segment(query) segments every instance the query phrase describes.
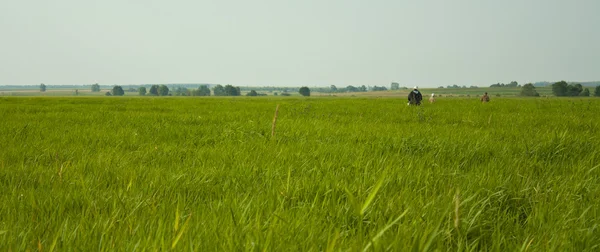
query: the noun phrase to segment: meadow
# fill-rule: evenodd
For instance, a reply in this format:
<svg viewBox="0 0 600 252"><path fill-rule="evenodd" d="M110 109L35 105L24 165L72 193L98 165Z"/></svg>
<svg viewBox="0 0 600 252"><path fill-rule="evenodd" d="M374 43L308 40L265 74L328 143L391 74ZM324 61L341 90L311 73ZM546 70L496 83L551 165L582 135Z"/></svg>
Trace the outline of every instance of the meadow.
<svg viewBox="0 0 600 252"><path fill-rule="evenodd" d="M347 97L268 97L185 98L167 97L0 97L0 251L132 251L136 250L217 251L480 251L596 251L600 249L600 98L515 98L493 97L490 103L482 104L475 98L438 98L438 103L407 107L405 98ZM274 137L271 130L276 105L279 109Z"/></svg>

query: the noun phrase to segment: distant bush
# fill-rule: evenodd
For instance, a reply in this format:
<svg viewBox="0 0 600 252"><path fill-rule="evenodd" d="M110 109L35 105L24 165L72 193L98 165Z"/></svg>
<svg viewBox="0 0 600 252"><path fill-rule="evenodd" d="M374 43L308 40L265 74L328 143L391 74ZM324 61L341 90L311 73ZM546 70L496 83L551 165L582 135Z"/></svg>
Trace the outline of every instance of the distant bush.
<svg viewBox="0 0 600 252"><path fill-rule="evenodd" d="M159 87L158 85L153 85L150 87L149 94L153 96L157 96L159 95L158 91Z"/></svg>
<svg viewBox="0 0 600 252"><path fill-rule="evenodd" d="M581 94L584 90L582 85L580 84L568 84L568 83L564 81L560 81L553 84L552 85L552 91L555 96L580 96Z"/></svg>
<svg viewBox="0 0 600 252"><path fill-rule="evenodd" d="M165 96L169 95L169 88L165 85L160 85L158 88L158 94L161 96Z"/></svg>
<svg viewBox="0 0 600 252"><path fill-rule="evenodd" d="M225 90L223 86L219 84L213 87L213 92L214 96L225 96Z"/></svg>
<svg viewBox="0 0 600 252"><path fill-rule="evenodd" d="M109 92L107 92L106 91L105 96L111 96L113 95Z"/></svg>
<svg viewBox="0 0 600 252"><path fill-rule="evenodd" d="M192 92L193 97L194 96L210 96L211 94L211 92L207 85L202 85L197 89Z"/></svg>
<svg viewBox="0 0 600 252"><path fill-rule="evenodd" d="M310 96L310 89L308 87L304 86L305 87L301 87L299 90L299 93L303 96Z"/></svg>
<svg viewBox="0 0 600 252"><path fill-rule="evenodd" d="M113 87L112 91L112 95L117 96L123 96L125 92L124 91L121 86L116 85L116 86Z"/></svg>
<svg viewBox="0 0 600 252"><path fill-rule="evenodd" d="M287 93L282 93L279 95L284 96L291 96L291 94Z"/></svg>
<svg viewBox="0 0 600 252"><path fill-rule="evenodd" d="M517 87L521 86L516 81L512 81L512 82L508 84L500 83L490 85L490 87L505 87L510 88Z"/></svg>
<svg viewBox="0 0 600 252"><path fill-rule="evenodd" d="M173 89L175 90L170 92L172 93L176 96L191 96L192 94L192 93L188 88L184 87L177 87Z"/></svg>
<svg viewBox="0 0 600 252"><path fill-rule="evenodd" d="M258 93L254 90L252 90L245 95L247 96L258 96Z"/></svg>
<svg viewBox="0 0 600 252"><path fill-rule="evenodd" d="M588 88L586 88L578 95L581 96L588 97L590 96L590 92Z"/></svg>
<svg viewBox="0 0 600 252"><path fill-rule="evenodd" d="M383 86L380 87L376 86L372 86L374 87L370 88L370 91L387 91L387 88Z"/></svg>
<svg viewBox="0 0 600 252"><path fill-rule="evenodd" d="M529 83L524 85L523 86L520 93L521 96L539 96L539 93L535 90L535 86L533 84Z"/></svg>
<svg viewBox="0 0 600 252"><path fill-rule="evenodd" d="M240 96L241 92L239 87L235 87L231 85L226 85L224 88L224 95L227 96Z"/></svg>
<svg viewBox="0 0 600 252"><path fill-rule="evenodd" d="M94 83L96 84L91 85L91 91L94 92L98 92L100 91L100 87L98 83Z"/></svg>

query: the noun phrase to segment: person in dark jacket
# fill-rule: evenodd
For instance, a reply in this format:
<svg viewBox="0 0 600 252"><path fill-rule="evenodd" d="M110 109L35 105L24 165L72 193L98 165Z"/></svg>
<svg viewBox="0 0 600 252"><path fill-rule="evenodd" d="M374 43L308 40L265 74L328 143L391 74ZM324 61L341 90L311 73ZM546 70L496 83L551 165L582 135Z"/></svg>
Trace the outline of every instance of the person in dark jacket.
<svg viewBox="0 0 600 252"><path fill-rule="evenodd" d="M420 105L422 100L422 95L418 89L418 88L416 85L413 90L409 93L408 97L408 101L409 105Z"/></svg>

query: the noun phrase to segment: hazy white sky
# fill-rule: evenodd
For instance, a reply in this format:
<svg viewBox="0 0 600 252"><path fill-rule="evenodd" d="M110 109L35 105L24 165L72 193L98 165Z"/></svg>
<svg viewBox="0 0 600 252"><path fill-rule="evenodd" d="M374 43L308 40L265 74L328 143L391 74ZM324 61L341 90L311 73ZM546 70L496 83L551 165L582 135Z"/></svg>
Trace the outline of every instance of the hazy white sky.
<svg viewBox="0 0 600 252"><path fill-rule="evenodd" d="M487 86L495 82L559 80L580 81L600 80L600 0L424 0L420 1L386 0L246 0L171 0L167 1L147 0L0 0L0 85L81 84L208 83L231 84L241 86L260 86L383 85L388 86L393 80L404 86L476 85Z"/></svg>

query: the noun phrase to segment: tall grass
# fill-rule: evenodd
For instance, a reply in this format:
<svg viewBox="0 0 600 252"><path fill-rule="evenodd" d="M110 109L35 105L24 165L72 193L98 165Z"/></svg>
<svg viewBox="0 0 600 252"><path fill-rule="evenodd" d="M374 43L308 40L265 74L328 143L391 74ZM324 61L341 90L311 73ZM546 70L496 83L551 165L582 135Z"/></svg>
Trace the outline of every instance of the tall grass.
<svg viewBox="0 0 600 252"><path fill-rule="evenodd" d="M477 99L438 99L437 103L409 108L403 99L347 98L144 98L7 98L0 100L0 250L194 250L198 251L247 250L310 251L369 250L494 250L579 251L600 249L600 179L600 99L494 99L488 104L480 104ZM271 134L274 109L280 104L275 135Z"/></svg>

